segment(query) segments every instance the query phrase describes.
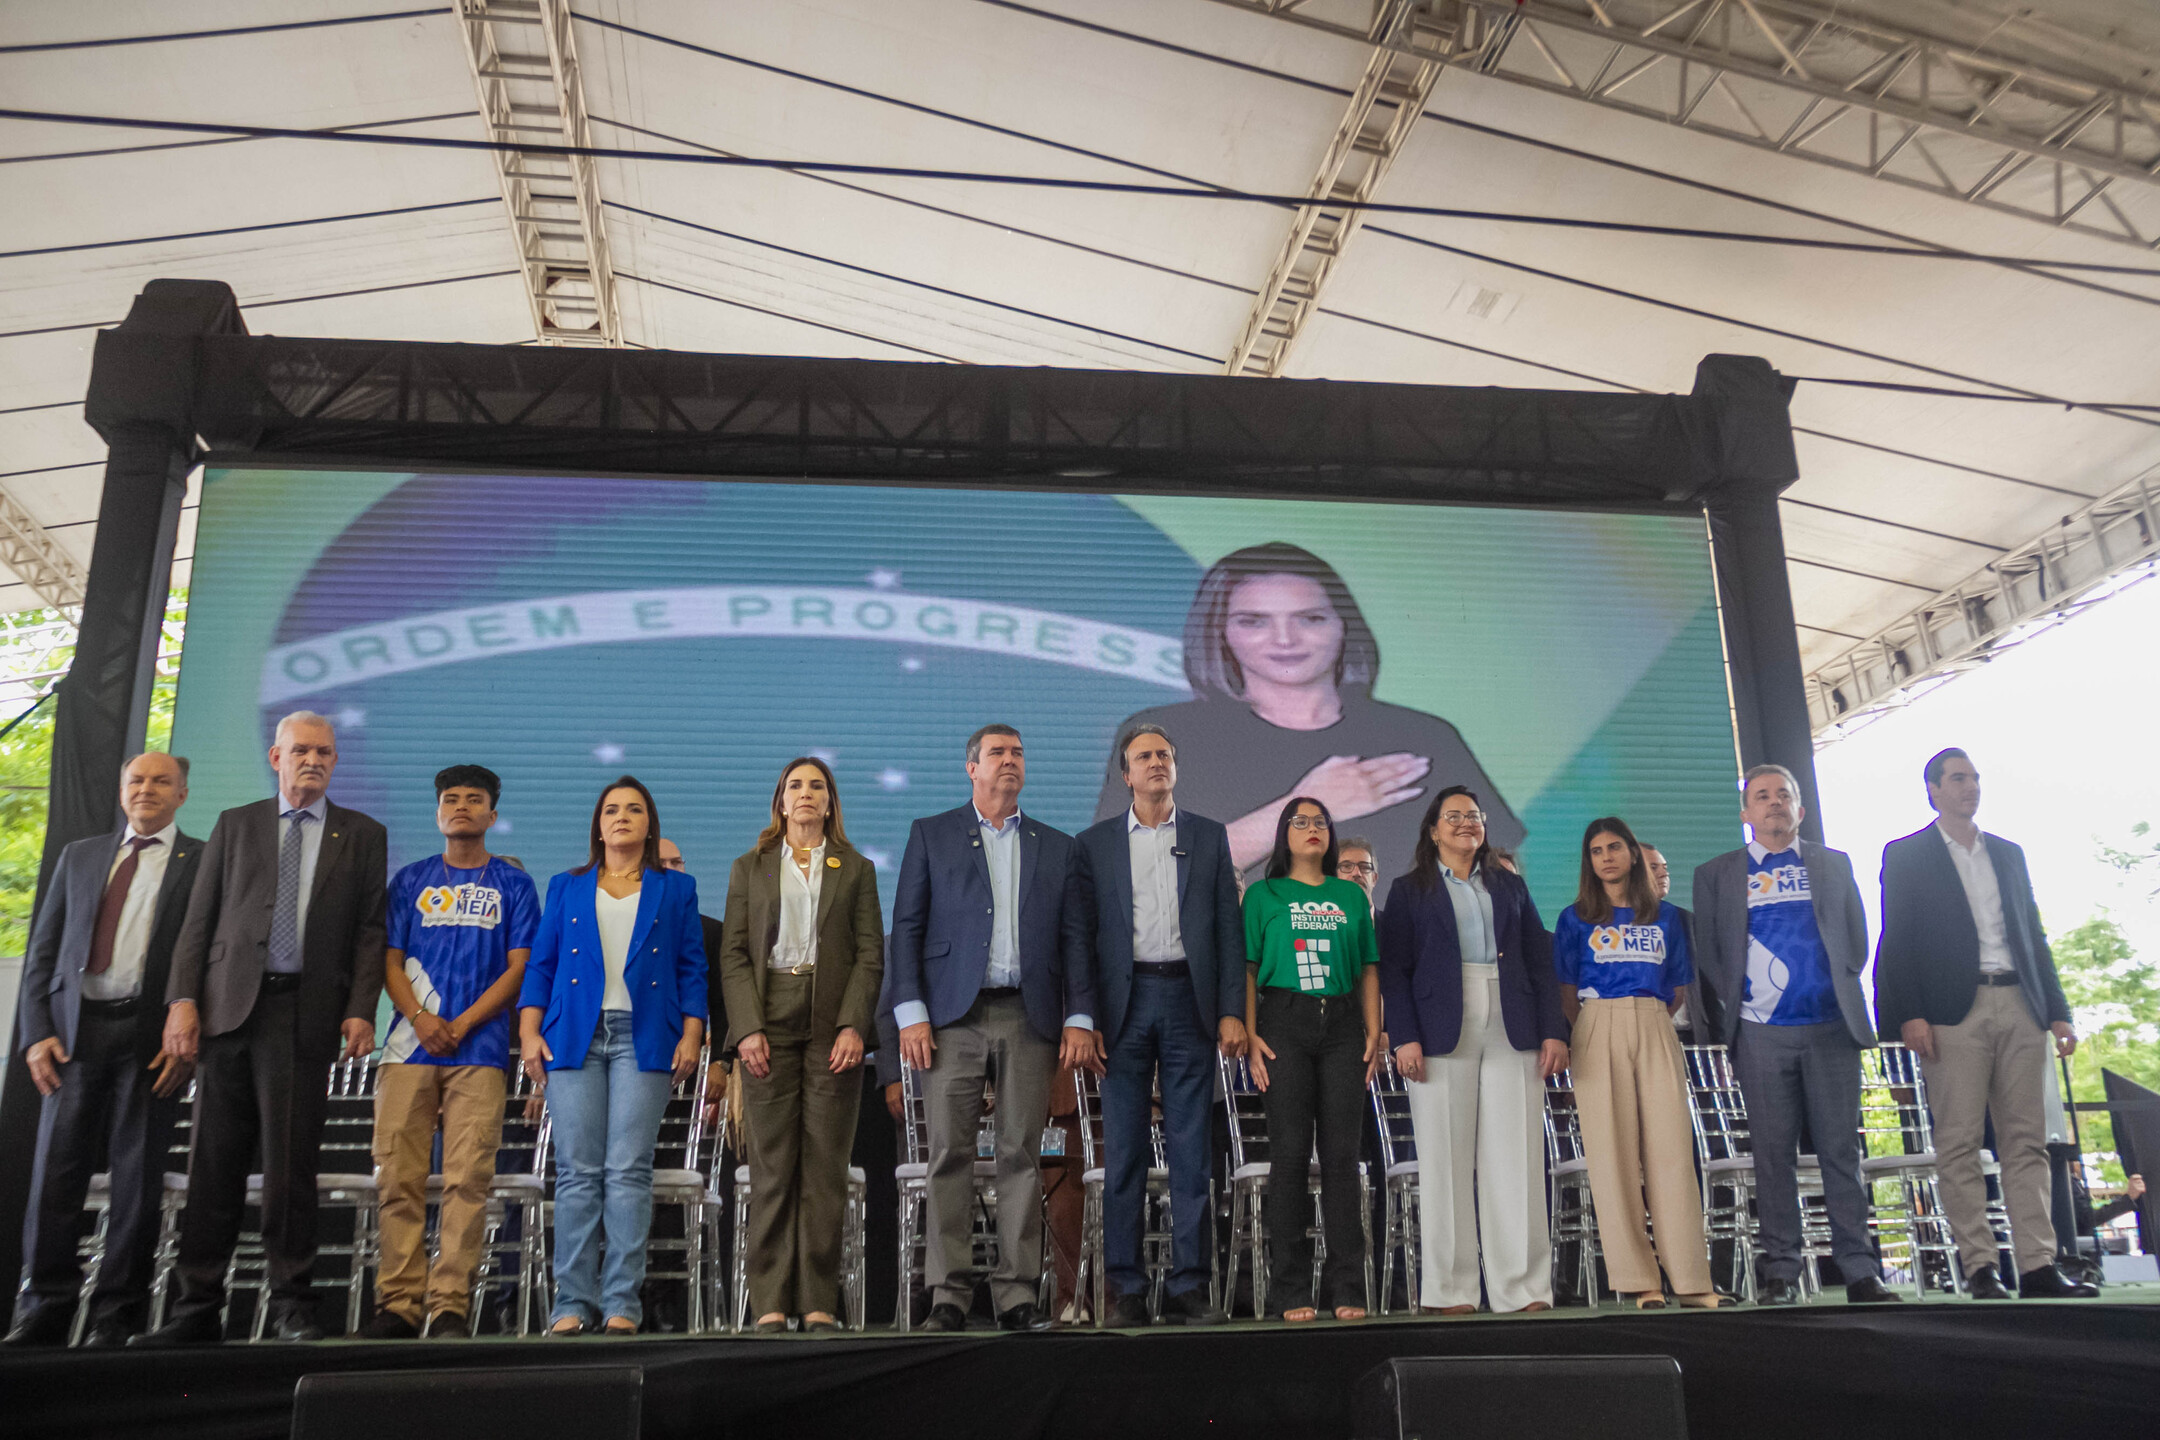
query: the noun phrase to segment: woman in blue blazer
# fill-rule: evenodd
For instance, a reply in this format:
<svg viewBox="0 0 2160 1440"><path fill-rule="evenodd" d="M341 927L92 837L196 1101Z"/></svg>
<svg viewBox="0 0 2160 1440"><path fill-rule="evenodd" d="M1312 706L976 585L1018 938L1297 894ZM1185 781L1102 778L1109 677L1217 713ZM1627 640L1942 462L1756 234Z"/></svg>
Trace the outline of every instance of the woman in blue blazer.
<svg viewBox="0 0 2160 1440"><path fill-rule="evenodd" d="M672 1086L692 1073L699 1059L707 1012L707 964L694 879L659 866L657 809L645 785L626 775L605 788L593 812L588 863L553 877L520 994L521 1053L527 1074L548 1099L557 1158L555 1300L549 1334L576 1335L603 1325L607 1334L635 1334L642 1320L640 1296L650 1224L654 1145Z"/></svg>
<svg viewBox="0 0 2160 1440"><path fill-rule="evenodd" d="M1423 1309L1466 1314L1479 1306L1481 1239L1484 1286L1494 1311L1550 1309L1552 1294L1543 1146L1543 1080L1568 1065L1567 1029L1554 976L1551 941L1524 881L1492 859L1480 797L1465 786L1441 789L1424 813L1411 872L1395 880L1379 922L1378 973L1395 1062L1406 1083L1419 1163Z"/></svg>

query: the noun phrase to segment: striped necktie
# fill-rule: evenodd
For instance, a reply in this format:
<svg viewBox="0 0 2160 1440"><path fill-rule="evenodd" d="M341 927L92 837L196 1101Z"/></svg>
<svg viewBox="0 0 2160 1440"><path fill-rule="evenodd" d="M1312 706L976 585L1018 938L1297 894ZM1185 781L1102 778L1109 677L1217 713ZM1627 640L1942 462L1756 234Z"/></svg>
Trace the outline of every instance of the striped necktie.
<svg viewBox="0 0 2160 1440"><path fill-rule="evenodd" d="M315 817L303 808L283 812L289 822L280 848L277 893L269 937L266 969L272 973L297 973L301 968L300 926L298 916L303 858L304 828Z"/></svg>

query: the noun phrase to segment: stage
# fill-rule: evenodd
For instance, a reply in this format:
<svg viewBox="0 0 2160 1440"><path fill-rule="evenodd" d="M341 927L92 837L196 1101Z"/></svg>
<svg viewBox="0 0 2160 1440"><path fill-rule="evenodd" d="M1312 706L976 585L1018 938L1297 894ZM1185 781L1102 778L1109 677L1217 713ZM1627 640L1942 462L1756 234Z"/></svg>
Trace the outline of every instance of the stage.
<svg viewBox="0 0 2160 1440"><path fill-rule="evenodd" d="M1278 1324L1137 1333L1067 1331L1038 1336L1005 1335L715 1338L228 1346L156 1353L29 1352L0 1357L8 1429L15 1434L269 1440L289 1434L294 1383L306 1373L494 1367L641 1366L646 1437L850 1437L936 1433L944 1440L1205 1435L1310 1440L1350 1436L1350 1385L1372 1367L1393 1356L1663 1354L1680 1362L1693 1437L1845 1437L2127 1435L2149 1430L2160 1376L2160 1287L2116 1287L2103 1302L1975 1302L1944 1300L1859 1311L1831 1301L1794 1309L1646 1314L1565 1310L1542 1316L1321 1322L1294 1331ZM428 1425L425 1414L381 1417L382 1434Z"/></svg>

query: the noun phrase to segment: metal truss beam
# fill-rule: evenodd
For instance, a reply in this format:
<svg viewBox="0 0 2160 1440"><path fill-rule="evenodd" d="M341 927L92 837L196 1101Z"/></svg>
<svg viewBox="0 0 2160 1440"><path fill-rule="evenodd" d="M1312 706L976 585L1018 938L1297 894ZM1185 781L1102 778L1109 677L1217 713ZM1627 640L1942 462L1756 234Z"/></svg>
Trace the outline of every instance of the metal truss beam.
<svg viewBox="0 0 2160 1440"><path fill-rule="evenodd" d="M1225 367L1228 374L1270 378L1283 374L1290 353L1365 213L1342 203L1370 201L1415 126L1444 67L1427 55L1448 43L1449 37L1436 31L1431 13L1439 0L1379 0L1369 36L1376 47L1307 193L1315 203L1300 207Z"/></svg>
<svg viewBox="0 0 2160 1440"><path fill-rule="evenodd" d="M6 490L0 490L0 561L47 606L58 609L81 606L88 578L80 564Z"/></svg>
<svg viewBox="0 0 2160 1440"><path fill-rule="evenodd" d="M2128 483L1946 590L1808 677L1810 718L1818 747L1835 740L2138 581L2160 572L2160 469Z"/></svg>
<svg viewBox="0 0 2160 1440"><path fill-rule="evenodd" d="M1374 41L1369 28L1390 0L1214 0L1223 4L1527 86L2089 235L2150 249L2160 248L2160 99L1977 47L1957 45L1888 23L1845 14L1830 0L1438 0L1429 27Z"/></svg>
<svg viewBox="0 0 2160 1440"><path fill-rule="evenodd" d="M621 345L622 337L594 160L586 156L540 155L505 149L494 154L538 340L547 345ZM585 147L592 144L568 0L455 0L459 28L476 87L480 114L493 140L512 145L524 143Z"/></svg>

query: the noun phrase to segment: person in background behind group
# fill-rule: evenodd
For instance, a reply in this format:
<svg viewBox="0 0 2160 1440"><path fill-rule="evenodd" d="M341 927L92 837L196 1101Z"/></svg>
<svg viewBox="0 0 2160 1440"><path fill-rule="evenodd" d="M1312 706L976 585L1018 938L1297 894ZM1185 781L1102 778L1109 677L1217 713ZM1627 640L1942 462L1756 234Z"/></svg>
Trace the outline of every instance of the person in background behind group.
<svg viewBox="0 0 2160 1440"><path fill-rule="evenodd" d="M1180 809L1175 802L1176 750L1161 728L1146 724L1118 737L1118 763L1133 797L1128 811L1084 830L1076 840L1078 916L1091 941L1092 987L1107 1057L1101 1095L1105 1174L1102 1223L1112 1325L1127 1328L1150 1324L1142 1245L1151 1148L1151 1116L1158 1075L1173 1232L1170 1273L1164 1285L1163 1318L1168 1323L1213 1325L1226 1318L1208 1299L1213 1249L1210 1142L1216 1051L1235 1059L1245 1051L1243 930L1226 830L1219 822Z"/></svg>
<svg viewBox="0 0 2160 1440"><path fill-rule="evenodd" d="M170 964L200 857L201 842L179 831L176 813L187 798L187 760L147 751L123 766L118 798L128 823L119 831L74 842L62 850L28 948L20 987L19 1044L42 1104L24 1223L25 1283L5 1345L58 1346L68 1340L83 1279L77 1236L98 1155L108 1155L109 1196L104 1247L83 1344L94 1348L124 1344L144 1318L152 1276L166 1154L191 1064L159 1053L159 1031Z"/></svg>
<svg viewBox="0 0 2160 1440"><path fill-rule="evenodd" d="M1286 1322L1303 1323L1317 1318L1316 1298L1341 1321L1365 1318L1363 1278L1366 1255L1357 1171L1366 1088L1384 1052L1376 945L1370 906L1361 888L1336 876L1338 855L1328 811L1320 801L1299 795L1283 805L1266 877L1249 887L1243 903L1247 981L1248 1066L1254 1083L1263 1093L1270 1152L1267 1218L1274 1305ZM1313 1295L1309 1165L1317 1138L1326 1255L1321 1294Z"/></svg>
<svg viewBox="0 0 2160 1440"><path fill-rule="evenodd" d="M825 761L805 756L783 766L773 794L767 825L730 871L721 967L734 1028L727 1040L742 1062L751 1192L747 1225L749 1301L759 1332L779 1332L794 1314L807 1332L837 1332L849 1159L862 1106L859 1068L874 1027L882 976L884 933L874 867L846 838L836 781Z"/></svg>
<svg viewBox="0 0 2160 1440"><path fill-rule="evenodd" d="M1553 1296L1543 1144L1543 1081L1569 1065L1566 1024L1552 967L1551 940L1524 882L1488 862L1484 815L1476 792L1451 785L1429 802L1411 872L1394 881L1378 927L1378 973L1396 1065L1406 1084L1419 1164L1422 1259L1421 1309L1468 1314L1479 1306L1481 1255L1486 1289L1495 1312L1550 1309Z"/></svg>
<svg viewBox="0 0 2160 1440"><path fill-rule="evenodd" d="M1644 841L1641 846L1658 898L1662 901L1669 899L1671 888L1671 874L1669 862L1657 846ZM1676 1032L1684 1045L1694 1043L1692 1009L1684 998L1673 1010L1671 1018ZM1696 953L1693 931L1693 912L1685 908L1676 906L1689 939L1691 955Z"/></svg>
<svg viewBox="0 0 2160 1440"><path fill-rule="evenodd" d="M1985 1120L1991 1117L2022 1298L2092 1298L2098 1289L2056 1269L2043 1075L2051 1054L2069 1057L2078 1043L2019 846L1976 826L1981 780L1969 755L1952 747L1929 758L1923 776L1936 822L1885 847L1882 869L1882 933L1875 966L1877 1013L1883 1039L1899 1039L1919 1057L1927 1084L1943 1199L1967 1284L1976 1299L2006 1299L1987 1211L1980 1155Z"/></svg>
<svg viewBox="0 0 2160 1440"><path fill-rule="evenodd" d="M1377 892L1377 860L1373 842L1363 837L1347 837L1338 841L1339 856L1336 872L1338 877L1360 886L1365 892L1377 919L1380 912L1380 899Z"/></svg>
<svg viewBox="0 0 2160 1440"><path fill-rule="evenodd" d="M694 879L659 867L657 810L648 788L627 774L604 788L594 808L586 864L553 877L519 996L522 1064L529 1079L546 1093L558 1162L555 1213L555 1300L549 1334L574 1336L603 1325L607 1335L635 1335L643 1318L641 1295L652 1210L653 1151L672 1085L695 1071L704 1041L708 976Z"/></svg>
<svg viewBox="0 0 2160 1440"><path fill-rule="evenodd" d="M1613 1289L1646 1310L1664 1306L1660 1262L1680 1305L1714 1309L1721 1300L1713 1289L1696 1174L1685 1063L1669 1017L1693 977L1687 936L1675 907L1658 899L1640 844L1618 816L1592 820L1583 837L1577 899L1559 917L1554 936L1554 964L1564 1006L1573 1021L1572 1075L1599 1236ZM1656 1249L1643 1224L1646 1201Z"/></svg>
<svg viewBox="0 0 2160 1440"><path fill-rule="evenodd" d="M1752 832L1750 844L1703 863L1694 875L1701 1004L1694 1017L1697 1041L1727 1045L1744 1099L1752 1140L1762 1262L1758 1301L1772 1306L1798 1303L1803 1241L1797 1169L1803 1119L1819 1160L1833 1257L1853 1303L1888 1303L1900 1298L1885 1287L1868 1228L1870 1194L1859 1167L1860 1051L1875 1041L1858 978L1867 958L1866 920L1848 856L1797 836L1805 811L1794 776L1781 765L1752 766L1744 776L1742 817Z"/></svg>
<svg viewBox="0 0 2160 1440"><path fill-rule="evenodd" d="M1079 924L1072 837L1020 812L1026 760L1018 731L993 723L970 736L964 753L973 797L957 809L913 822L896 891L887 992L905 1062L922 1073L929 1134L926 1278L935 1299L923 1327L931 1331L963 1330L973 1291L971 1236L977 1137L988 1079L995 1082L998 1262L989 1282L999 1326L1008 1331L1046 1331L1055 1321L1037 1305L1044 1256L1040 1148L1053 1076L1060 1064L1101 1069L1101 1040L1093 1028L1090 974Z"/></svg>
<svg viewBox="0 0 2160 1440"><path fill-rule="evenodd" d="M723 1038L729 1034L720 967L724 929L722 920L707 914L700 914L701 934L708 962L708 1035ZM728 1101L731 1060L717 1044L712 1050L705 1087L708 1125L718 1120L720 1106ZM683 875L692 875L680 846L663 836L658 842L659 868Z"/></svg>
<svg viewBox="0 0 2160 1440"><path fill-rule="evenodd" d="M438 772L436 825L446 842L443 853L402 867L388 887L385 984L396 1013L380 1061L373 1149L380 1196L380 1259L375 1315L359 1334L368 1339L412 1339L424 1324L431 1339L470 1336L469 1302L504 1119L512 1007L540 920L539 896L530 875L488 854L484 838L496 819L501 783L494 771L464 763ZM427 1239L427 1185L437 1128L443 1138L439 1252L430 1266Z"/></svg>
<svg viewBox="0 0 2160 1440"><path fill-rule="evenodd" d="M320 1339L311 1289L316 1240L318 1159L332 1063L374 1050L374 1022L383 982L387 833L375 819L330 802L325 794L337 763L336 735L327 718L302 710L278 721L267 757L278 779L278 796L221 813L206 845L172 964L163 1044L166 1054L199 1065L188 1186L178 1245L179 1300L168 1323L130 1343L151 1346L215 1342L222 1336L226 1275L249 1196L249 1175L261 1165L260 1229L267 1258L271 1334L288 1342Z"/></svg>

